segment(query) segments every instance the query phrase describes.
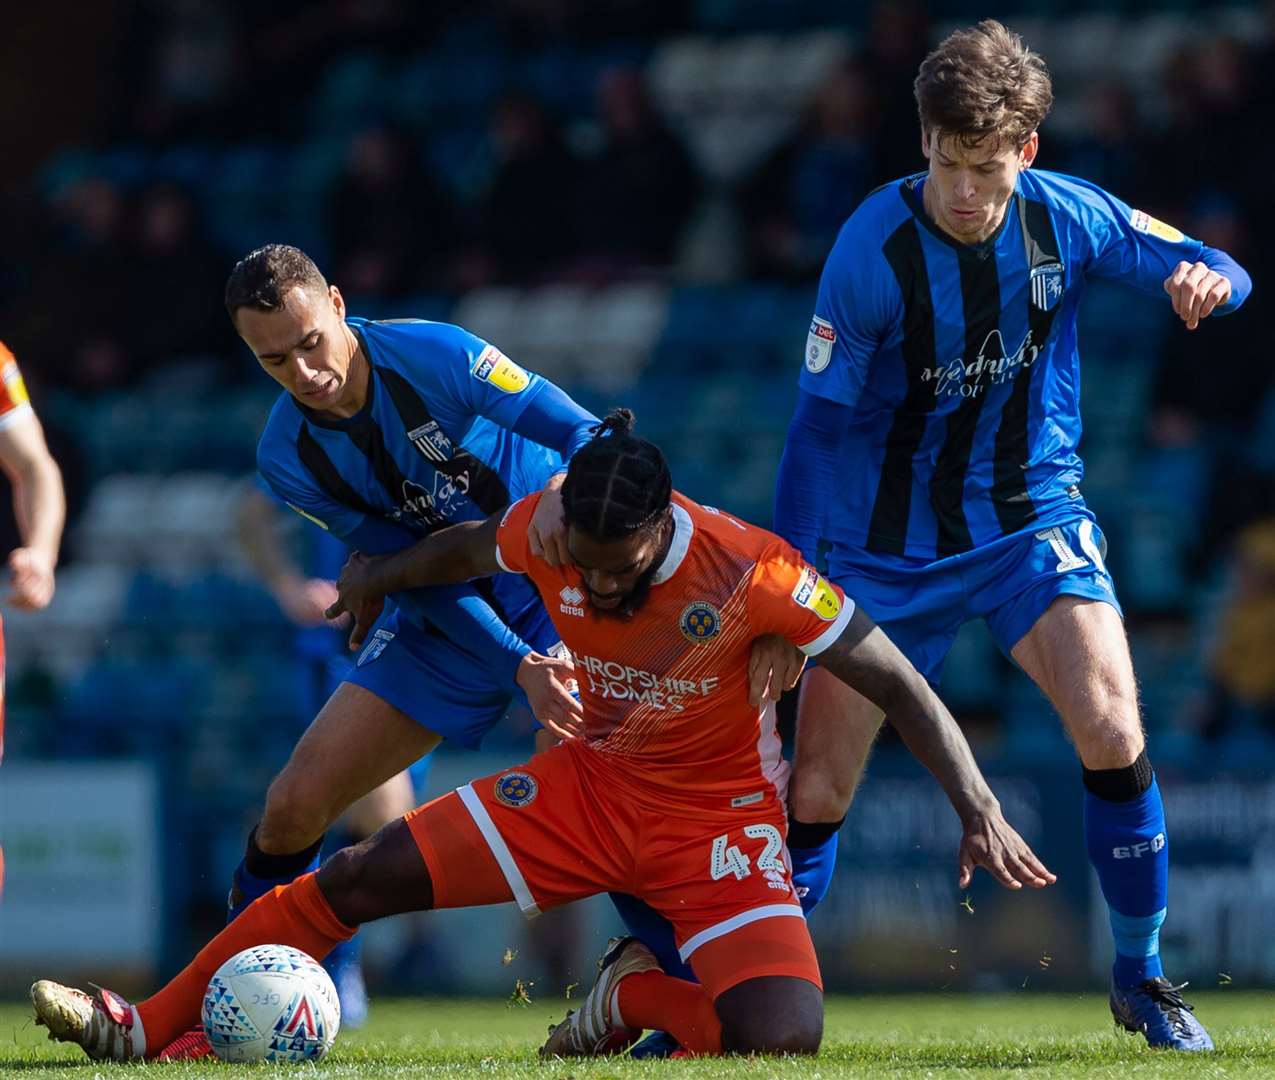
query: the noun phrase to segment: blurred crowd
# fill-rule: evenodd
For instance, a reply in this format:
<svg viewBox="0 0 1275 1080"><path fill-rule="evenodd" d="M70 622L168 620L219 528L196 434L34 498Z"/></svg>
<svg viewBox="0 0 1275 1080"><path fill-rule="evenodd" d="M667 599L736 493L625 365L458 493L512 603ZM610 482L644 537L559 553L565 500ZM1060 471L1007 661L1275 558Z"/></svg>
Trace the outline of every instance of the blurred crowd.
<svg viewBox="0 0 1275 1080"><path fill-rule="evenodd" d="M341 140L331 178L318 186L304 236L331 280L353 297L460 296L475 288L565 282L596 286L628 281L813 284L842 221L877 184L923 168L911 89L916 67L942 29L920 4L887 3L837 16L846 5L612 0L516 0L419 4L404 0L332 0L254 5L242 0L155 0L128 5L110 122L97 145L63 149L88 166L41 169L5 193L0 261L0 335L17 354L35 396L126 391L183 358L210 363L227 384L257 377L219 304L240 234L216 225L226 208L190 173L94 168L119 148L151 161L193 145L211 153L234 146L286 146L303 129ZM1252 273L1256 291L1246 310L1190 334L1174 328L1157 350L1149 409L1138 419L1143 478L1171 477L1195 525L1185 576L1217 582L1227 566L1237 582L1210 645L1210 689L1193 708L1205 733L1249 720L1275 731L1275 547L1275 407L1271 364L1261 331L1274 239L1268 187L1275 151L1255 120L1275 96L1275 10L1264 32L1242 37L1214 30L1208 19L1159 66L1149 87L1112 77L1055 87L1068 108L1044 128L1039 166L1083 176L1239 259ZM740 31L783 37L785 8L801 30L832 28L845 42L794 115L743 167L727 175L706 163L692 120L663 108L651 84L650 60L659 41ZM341 100L319 96L315 87L353 54L404 64L420 56L448 56L443 97L470 105L464 115L412 114L398 101L374 100L336 122ZM491 80L477 58L491 53L541 64L543 77ZM73 477L84 444L55 425L51 441ZM980 12L945 3L944 20L972 19ZM556 84L555 56L576 81Z"/></svg>

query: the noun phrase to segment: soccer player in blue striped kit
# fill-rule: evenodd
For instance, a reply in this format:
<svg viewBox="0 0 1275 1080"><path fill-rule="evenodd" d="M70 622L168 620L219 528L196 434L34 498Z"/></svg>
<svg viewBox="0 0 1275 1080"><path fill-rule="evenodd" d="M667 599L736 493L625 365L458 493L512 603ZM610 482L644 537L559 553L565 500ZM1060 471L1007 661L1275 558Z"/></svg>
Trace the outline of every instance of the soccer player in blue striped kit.
<svg viewBox="0 0 1275 1080"><path fill-rule="evenodd" d="M823 271L778 484L775 529L811 559L826 551L829 576L865 608L925 676L935 683L960 624L977 616L1056 707L1082 761L1087 847L1109 909L1115 944L1110 1003L1116 1022L1156 1046L1188 1051L1212 1049L1212 1040L1161 969L1157 939L1166 908L1169 849L1161 796L1148 758L1130 656L1100 529L1081 495L1077 311L1088 277L1115 279L1169 300L1188 329L1238 308L1250 290L1249 276L1232 259L1082 180L1031 168L1053 92L1044 62L1001 24L990 20L949 36L922 64L915 86L927 172L884 185L868 196L844 226ZM815 668L803 680L790 805L790 839L831 849L882 717L867 701ZM847 714L857 738L844 738Z"/></svg>

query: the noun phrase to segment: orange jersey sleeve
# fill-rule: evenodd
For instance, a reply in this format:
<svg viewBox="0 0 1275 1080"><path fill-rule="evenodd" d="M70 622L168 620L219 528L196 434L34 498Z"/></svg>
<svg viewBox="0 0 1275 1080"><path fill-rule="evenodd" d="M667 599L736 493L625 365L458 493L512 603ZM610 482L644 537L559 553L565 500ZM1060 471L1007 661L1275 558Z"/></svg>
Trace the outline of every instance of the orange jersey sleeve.
<svg viewBox="0 0 1275 1080"><path fill-rule="evenodd" d="M780 539L765 547L757 559L750 584L749 604L752 627L757 635L772 633L785 637L810 656L817 656L841 635L854 613L854 602L806 562L795 548Z"/></svg>
<svg viewBox="0 0 1275 1080"><path fill-rule="evenodd" d="M528 573L531 556L528 540L528 530L541 496L539 491L522 498L507 509L498 527L496 556L499 564L505 571L521 574Z"/></svg>
<svg viewBox="0 0 1275 1080"><path fill-rule="evenodd" d="M4 344L0 342L0 427L18 416L30 411L29 399L24 380L12 353Z"/></svg>

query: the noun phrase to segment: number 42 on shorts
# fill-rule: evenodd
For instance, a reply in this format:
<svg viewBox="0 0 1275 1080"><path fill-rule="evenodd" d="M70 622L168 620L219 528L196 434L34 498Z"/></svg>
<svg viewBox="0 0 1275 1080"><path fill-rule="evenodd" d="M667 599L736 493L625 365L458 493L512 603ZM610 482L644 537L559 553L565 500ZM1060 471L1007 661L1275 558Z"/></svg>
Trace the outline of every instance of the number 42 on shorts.
<svg viewBox="0 0 1275 1080"><path fill-rule="evenodd" d="M710 878L715 881L732 874L738 881L748 876L752 871L752 865L748 856L741 851L738 845L729 844L729 834L724 834L715 838L712 843L710 859ZM743 833L747 838L766 840L764 848L757 857L757 869L770 878L777 872L785 883L782 887L786 888L787 868L779 856L783 848L783 839L778 829L770 824L760 823L744 826Z"/></svg>

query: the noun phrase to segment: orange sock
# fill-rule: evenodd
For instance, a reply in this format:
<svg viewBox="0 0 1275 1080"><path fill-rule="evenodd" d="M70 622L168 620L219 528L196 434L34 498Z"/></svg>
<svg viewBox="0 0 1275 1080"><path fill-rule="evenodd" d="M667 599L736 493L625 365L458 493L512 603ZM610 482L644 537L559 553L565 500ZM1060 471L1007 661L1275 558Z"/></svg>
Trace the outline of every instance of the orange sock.
<svg viewBox="0 0 1275 1080"><path fill-rule="evenodd" d="M624 1027L663 1030L673 1035L684 1048L694 1054L722 1054L722 1026L712 1001L702 986L655 971L648 971L627 976L620 981L616 991L616 1002Z"/></svg>
<svg viewBox="0 0 1275 1080"><path fill-rule="evenodd" d="M293 946L321 961L336 944L351 937L356 931L339 921L318 888L313 871L260 897L204 947L187 967L157 993L135 1006L142 1023L148 1059L158 1055L172 1040L199 1023L203 997L212 976L227 959L253 945L278 944Z"/></svg>

